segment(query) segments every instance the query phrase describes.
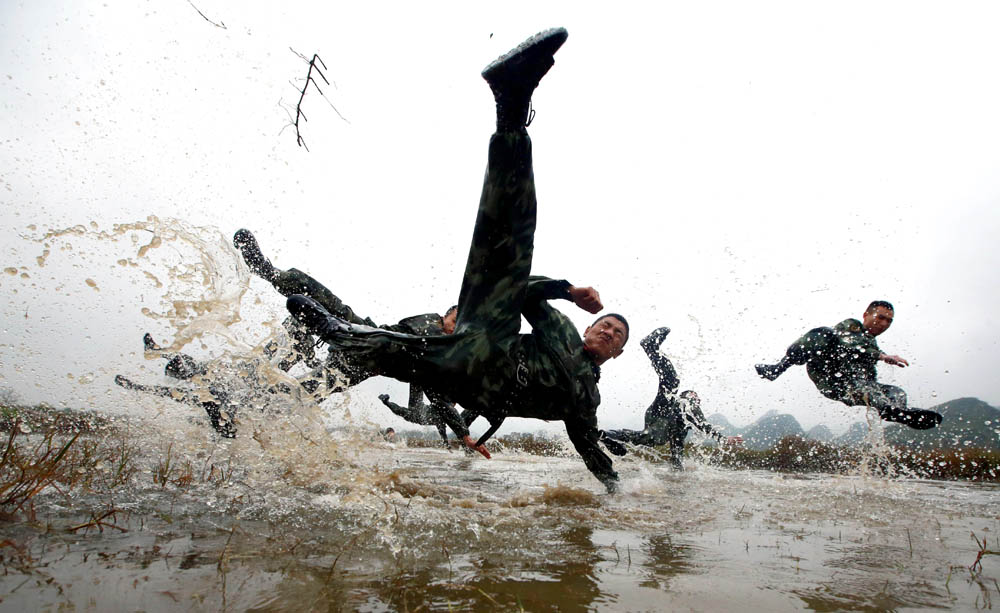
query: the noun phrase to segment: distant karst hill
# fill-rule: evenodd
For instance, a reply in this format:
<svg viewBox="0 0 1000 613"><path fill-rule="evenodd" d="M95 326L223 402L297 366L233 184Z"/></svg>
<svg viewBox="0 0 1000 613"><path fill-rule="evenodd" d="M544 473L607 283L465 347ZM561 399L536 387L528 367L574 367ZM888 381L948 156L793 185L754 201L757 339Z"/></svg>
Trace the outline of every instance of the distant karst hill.
<svg viewBox="0 0 1000 613"><path fill-rule="evenodd" d="M830 428L823 424L818 424L805 433L806 438L823 442L830 442L835 438Z"/></svg>
<svg viewBox="0 0 1000 613"><path fill-rule="evenodd" d="M744 440L744 445L752 449L769 449L783 437L792 435L799 436L804 436L804 432L798 421L792 416L788 414L778 414L774 412L769 412L745 429L742 433Z"/></svg>
<svg viewBox="0 0 1000 613"><path fill-rule="evenodd" d="M938 428L921 431L885 421L884 435L887 443L924 450L973 447L1000 451L1000 410L977 398L959 398L929 408L941 413L944 419ZM867 421L858 421L851 425L845 433L835 437L827 426L820 424L805 433L799 423L792 415L770 410L752 424L742 428L733 425L720 414L714 414L707 420L727 435L742 434L746 446L752 449L768 449L784 436L794 435L843 446L854 446L864 441L870 430Z"/></svg>
<svg viewBox="0 0 1000 613"><path fill-rule="evenodd" d="M740 429L732 424L727 418L720 413L716 413L706 417L706 420L720 431L723 435L728 436L737 435L740 431Z"/></svg>
<svg viewBox="0 0 1000 613"><path fill-rule="evenodd" d="M942 414L943 423L935 429L920 431L895 424L887 425L885 432L886 441L895 445L901 445L918 449L975 447L996 450L1000 449L1000 410L976 398L959 398L930 408Z"/></svg>

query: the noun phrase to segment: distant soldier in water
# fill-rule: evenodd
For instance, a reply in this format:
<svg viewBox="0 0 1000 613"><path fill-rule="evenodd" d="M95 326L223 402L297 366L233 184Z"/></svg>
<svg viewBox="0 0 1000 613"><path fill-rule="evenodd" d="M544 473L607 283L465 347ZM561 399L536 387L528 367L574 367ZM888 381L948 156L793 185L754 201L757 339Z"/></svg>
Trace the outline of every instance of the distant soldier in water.
<svg viewBox="0 0 1000 613"><path fill-rule="evenodd" d="M601 440L612 453L623 456L626 451L621 442L653 447L670 444L670 460L673 467L679 470L683 468L682 461L685 438L693 426L721 443L738 444L742 439L738 437L725 437L706 420L700 407L700 399L694 391L686 390L678 394L679 380L672 362L658 350L670 331L669 327L662 327L655 330L642 340L640 344L648 356L659 379L657 394L653 402L645 412L645 430L611 430L602 432Z"/></svg>
<svg viewBox="0 0 1000 613"><path fill-rule="evenodd" d="M314 299L328 311L348 322L401 333L428 336L446 335L454 332L458 314L458 305L451 306L443 315L431 313L408 317L395 324L378 326L369 318L359 316L335 294L313 277L295 268L284 270L277 269L263 254L255 237L249 230L241 229L234 234L233 244L241 253L251 272L268 282L280 293L285 296L300 294ZM469 436L469 431L452 403L436 394L430 393L431 405L424 405L422 399L425 392L420 386L411 386L409 403L406 408L379 397L388 408L411 423L436 426L447 442L445 425L450 426L459 438ZM331 351L327 359L327 385L332 392L342 391L378 374L378 368L352 360L350 356L341 352ZM305 342L295 346L300 353L312 355L313 342Z"/></svg>
<svg viewBox="0 0 1000 613"><path fill-rule="evenodd" d="M378 396L379 400L396 415L411 423L422 425L435 426L445 445L448 446L447 424L443 416L455 410L455 404L432 392L426 392L430 404L424 403L425 391L418 386L410 384L409 403L405 406L391 402L389 394L382 394Z"/></svg>
<svg viewBox="0 0 1000 613"><path fill-rule="evenodd" d="M308 296L291 296L288 301L289 311L335 350L386 375L438 392L491 421L490 435L507 416L563 421L570 439L589 470L611 491L616 491L618 477L598 443L596 408L600 400L597 385L601 364L620 355L628 338L628 323L618 314L603 315L584 331L583 339L567 317L549 305L549 300L566 299L593 314L603 309L597 290L564 281L530 276L536 216L536 204L530 140L526 130L533 91L554 62L553 55L567 37L564 28L542 32L488 66L482 73L494 94L497 112L497 128L489 143L487 171L460 294L458 323L454 335L430 337L400 334L359 324L333 314ZM593 221L594 233L582 238L580 249L611 250L620 230L608 218L610 213ZM531 334L519 334L522 314L533 328ZM465 443L489 458L481 440Z"/></svg>
<svg viewBox="0 0 1000 613"><path fill-rule="evenodd" d="M759 364L754 368L761 377L773 381L792 365L806 365L808 375L820 392L826 397L851 406L869 406L877 410L881 419L900 423L916 429L930 429L941 423L942 415L933 411L907 408L907 395L901 388L877 382L876 366L879 361L902 367L908 366L907 360L895 355L884 354L878 347L875 338L890 328L894 315L893 305L885 301L873 301L864 312L862 321L847 319L832 328L822 327L810 330L787 349L785 356L776 365Z"/></svg>

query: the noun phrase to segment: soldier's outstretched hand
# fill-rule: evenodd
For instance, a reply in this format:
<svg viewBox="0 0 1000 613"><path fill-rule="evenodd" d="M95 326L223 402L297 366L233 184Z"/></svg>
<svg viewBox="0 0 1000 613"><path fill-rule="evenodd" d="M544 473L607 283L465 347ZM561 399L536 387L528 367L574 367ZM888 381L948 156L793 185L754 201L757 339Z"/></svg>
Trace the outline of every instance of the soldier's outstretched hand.
<svg viewBox="0 0 1000 613"><path fill-rule="evenodd" d="M880 357L881 360L888 364L903 367L909 366L908 361L901 357L896 355L883 354Z"/></svg>
<svg viewBox="0 0 1000 613"><path fill-rule="evenodd" d="M573 301L580 308L590 313L595 314L603 309L598 290L591 287L580 287L570 286L568 290Z"/></svg>
<svg viewBox="0 0 1000 613"><path fill-rule="evenodd" d="M487 459L491 459L491 455L485 446L485 444L477 446L474 440L468 435L463 437L463 442L468 448L478 452L483 455Z"/></svg>

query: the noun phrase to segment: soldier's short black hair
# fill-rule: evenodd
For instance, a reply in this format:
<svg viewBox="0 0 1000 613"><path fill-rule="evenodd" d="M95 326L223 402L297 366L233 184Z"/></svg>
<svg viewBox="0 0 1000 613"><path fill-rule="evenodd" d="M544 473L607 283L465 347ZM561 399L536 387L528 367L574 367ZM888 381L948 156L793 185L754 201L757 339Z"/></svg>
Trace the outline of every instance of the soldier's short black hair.
<svg viewBox="0 0 1000 613"><path fill-rule="evenodd" d="M894 307L890 302L882 300L875 300L870 303L866 309L865 313L873 312L876 308L881 307L886 308L894 312Z"/></svg>
<svg viewBox="0 0 1000 613"><path fill-rule="evenodd" d="M625 326L626 330L626 337L625 341L622 346L626 344L630 336L630 330L628 322L623 315L616 313L610 313L599 316L591 325L593 326L603 319L610 317L616 318Z"/></svg>
<svg viewBox="0 0 1000 613"><path fill-rule="evenodd" d="M454 311L458 311L458 305L456 304L447 309L444 315L446 317Z"/></svg>

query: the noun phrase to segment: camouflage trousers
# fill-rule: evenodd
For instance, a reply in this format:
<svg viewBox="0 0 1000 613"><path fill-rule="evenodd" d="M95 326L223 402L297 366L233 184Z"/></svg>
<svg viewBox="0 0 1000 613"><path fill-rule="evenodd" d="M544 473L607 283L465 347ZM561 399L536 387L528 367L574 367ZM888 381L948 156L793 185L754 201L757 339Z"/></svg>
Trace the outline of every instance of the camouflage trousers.
<svg viewBox="0 0 1000 613"><path fill-rule="evenodd" d="M374 321L369 318L360 316L324 285L306 273L294 268L284 270L277 270L271 285L280 293L285 296L300 294L314 299L332 314L353 324L376 327ZM371 377L377 375L378 371L360 364L343 353L331 351L328 355L325 368L328 390L338 392L354 386ZM305 342L296 342L294 349L306 359L311 359L313 352L310 336L306 335Z"/></svg>
<svg viewBox="0 0 1000 613"><path fill-rule="evenodd" d="M277 269L272 285L278 292L287 297L296 294L305 295L315 300L332 314L351 323L374 327L377 325L369 318L362 318L355 313L351 307L346 304L326 287L309 275L294 268L282 271Z"/></svg>
<svg viewBox="0 0 1000 613"><path fill-rule="evenodd" d="M352 362L385 375L435 391L493 420L505 414L505 409L515 403L517 356L512 355L520 329L521 313L526 294L531 267L536 216L536 204L530 140L524 129L518 131L495 133L490 140L488 165L458 304L458 320L455 333L447 336L426 337L403 334L356 325L351 332L330 340L331 349L349 354Z"/></svg>
<svg viewBox="0 0 1000 613"><path fill-rule="evenodd" d="M411 384L409 392L408 406L402 406L387 400L383 402L393 413L411 423L422 425L431 425L436 427L440 436L447 444L447 435L446 424L437 413L436 404L448 402L437 397L432 393L429 398L430 404L424 404L424 390L418 386Z"/></svg>
<svg viewBox="0 0 1000 613"><path fill-rule="evenodd" d="M858 381L843 389L834 391L830 394L824 393L827 397L841 402L849 406L868 406L877 410L881 418L894 421L893 416L907 410L907 396L905 391L899 387L874 381Z"/></svg>

